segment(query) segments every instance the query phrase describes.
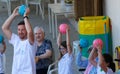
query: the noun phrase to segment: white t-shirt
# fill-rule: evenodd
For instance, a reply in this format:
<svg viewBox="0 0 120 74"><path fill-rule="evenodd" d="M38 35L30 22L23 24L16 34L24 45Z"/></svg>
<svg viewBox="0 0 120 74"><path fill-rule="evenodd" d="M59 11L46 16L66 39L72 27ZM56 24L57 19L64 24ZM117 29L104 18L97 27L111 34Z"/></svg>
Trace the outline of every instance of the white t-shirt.
<svg viewBox="0 0 120 74"><path fill-rule="evenodd" d="M113 74L115 73L111 70L113 69L107 68L107 73L104 72L98 64L97 67L97 74Z"/></svg>
<svg viewBox="0 0 120 74"><path fill-rule="evenodd" d="M27 39L23 41L21 41L21 40L16 34L12 34L11 39L10 41L9 39L9 43L11 43L13 45L14 49L13 63L12 70L12 74L36 74L35 57L35 53L36 49L35 44L32 45L30 44L28 39Z"/></svg>
<svg viewBox="0 0 120 74"><path fill-rule="evenodd" d="M74 60L75 62L73 54L70 54L70 55L67 53L59 60L58 65L58 74L75 74L75 69L74 71L75 68L74 67L75 65Z"/></svg>

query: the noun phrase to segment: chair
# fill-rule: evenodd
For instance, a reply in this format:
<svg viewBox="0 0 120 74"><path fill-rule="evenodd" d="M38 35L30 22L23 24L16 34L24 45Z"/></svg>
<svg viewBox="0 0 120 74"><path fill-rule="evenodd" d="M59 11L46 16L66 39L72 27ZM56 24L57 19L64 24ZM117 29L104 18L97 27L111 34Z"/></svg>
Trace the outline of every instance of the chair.
<svg viewBox="0 0 120 74"><path fill-rule="evenodd" d="M6 72L6 56L7 55L3 54L3 62L4 72Z"/></svg>
<svg viewBox="0 0 120 74"><path fill-rule="evenodd" d="M49 65L48 69L47 74L58 74L58 61L55 62ZM86 69L82 69L82 68L78 70L79 69L75 66L77 65L73 65L73 66L75 73L76 74L84 74L84 70Z"/></svg>
<svg viewBox="0 0 120 74"><path fill-rule="evenodd" d="M120 68L120 46L116 46L115 51L115 56L114 54L115 59L114 59L116 66L116 70L119 70Z"/></svg>
<svg viewBox="0 0 120 74"><path fill-rule="evenodd" d="M26 0L26 4L27 6L32 5L36 5L36 13L37 15L39 11L40 12L42 16L43 20L44 18L44 3L42 3L42 0Z"/></svg>
<svg viewBox="0 0 120 74"><path fill-rule="evenodd" d="M8 14L10 17L11 13L11 9L12 11L11 4L13 1L18 1L20 0L0 0L1 2L5 2L7 5Z"/></svg>
<svg viewBox="0 0 120 74"><path fill-rule="evenodd" d="M54 0L54 4L58 3L57 0Z"/></svg>
<svg viewBox="0 0 120 74"><path fill-rule="evenodd" d="M55 72L59 72L58 71L58 66L57 68L58 61L55 62L49 65L48 69L47 74L51 74ZM57 74L58 74L59 73L57 73Z"/></svg>

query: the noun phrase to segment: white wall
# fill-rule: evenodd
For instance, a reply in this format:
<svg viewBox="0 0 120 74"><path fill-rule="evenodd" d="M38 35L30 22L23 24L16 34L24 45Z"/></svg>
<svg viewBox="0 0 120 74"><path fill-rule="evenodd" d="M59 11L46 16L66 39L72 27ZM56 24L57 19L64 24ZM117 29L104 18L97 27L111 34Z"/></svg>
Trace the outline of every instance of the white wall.
<svg viewBox="0 0 120 74"><path fill-rule="evenodd" d="M119 45L120 47L120 0L103 0L105 1L104 4L104 15L109 16L111 21L112 29L113 45L113 49L115 49L115 47Z"/></svg>

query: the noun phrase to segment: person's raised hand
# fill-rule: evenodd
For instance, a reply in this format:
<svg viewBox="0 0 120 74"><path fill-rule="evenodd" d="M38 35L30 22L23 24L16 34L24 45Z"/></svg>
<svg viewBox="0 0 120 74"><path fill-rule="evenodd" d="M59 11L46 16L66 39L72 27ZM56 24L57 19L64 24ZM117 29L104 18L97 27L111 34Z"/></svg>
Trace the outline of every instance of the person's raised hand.
<svg viewBox="0 0 120 74"><path fill-rule="evenodd" d="M19 10L19 6L17 7L13 10L13 11L12 15L17 16L19 15L18 10Z"/></svg>
<svg viewBox="0 0 120 74"><path fill-rule="evenodd" d="M98 46L96 47L98 51L98 52L102 53L102 47L100 45L96 45Z"/></svg>
<svg viewBox="0 0 120 74"><path fill-rule="evenodd" d="M25 13L24 12L24 16L28 16L30 12L30 10L27 6Z"/></svg>

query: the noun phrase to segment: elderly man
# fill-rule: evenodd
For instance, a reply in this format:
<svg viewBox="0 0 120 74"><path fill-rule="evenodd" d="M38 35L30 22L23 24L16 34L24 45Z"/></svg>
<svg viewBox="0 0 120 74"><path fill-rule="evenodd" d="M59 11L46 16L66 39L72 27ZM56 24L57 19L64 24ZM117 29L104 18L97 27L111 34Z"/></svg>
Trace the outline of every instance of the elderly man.
<svg viewBox="0 0 120 74"><path fill-rule="evenodd" d="M43 28L42 27L38 27L38 26L34 28L34 32L37 43L37 47L36 58L36 74L47 74L48 67L52 62L52 56L51 58L52 54L52 44L50 40L46 39L45 38L45 33Z"/></svg>

